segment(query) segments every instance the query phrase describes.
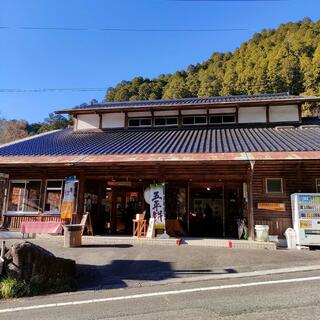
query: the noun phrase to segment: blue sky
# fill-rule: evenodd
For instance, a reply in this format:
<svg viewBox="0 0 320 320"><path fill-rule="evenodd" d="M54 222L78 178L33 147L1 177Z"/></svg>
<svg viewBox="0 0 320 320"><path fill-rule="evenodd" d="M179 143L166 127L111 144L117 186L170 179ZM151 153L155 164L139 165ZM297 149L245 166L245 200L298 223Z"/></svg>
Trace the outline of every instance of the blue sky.
<svg viewBox="0 0 320 320"><path fill-rule="evenodd" d="M216 1L123 0L2 0L0 4L0 26L9 27L0 30L0 89L84 88L105 88L116 85L120 80L128 80L137 75L151 78L163 73L171 73L207 59L215 51L224 52L233 50L255 33L267 28L275 28L281 23L300 20L307 16L314 20L320 19L320 0L256 1ZM94 98L102 100L106 92L75 92L63 91L34 93L5 93L0 91L0 116L8 118L25 119L31 122L40 121L54 110L87 102ZM244 30L219 32L114 32L98 31L99 28L174 29L246 29ZM37 27L80 27L89 29L84 31L40 30L24 30L17 28L22 26Z"/></svg>

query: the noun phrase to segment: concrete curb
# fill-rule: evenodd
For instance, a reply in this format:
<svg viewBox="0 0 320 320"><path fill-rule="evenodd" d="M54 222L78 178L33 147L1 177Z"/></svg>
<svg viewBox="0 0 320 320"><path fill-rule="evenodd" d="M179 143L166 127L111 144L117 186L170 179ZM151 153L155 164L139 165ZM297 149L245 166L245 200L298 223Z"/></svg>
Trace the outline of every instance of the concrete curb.
<svg viewBox="0 0 320 320"><path fill-rule="evenodd" d="M217 280L223 280L241 278L245 278L261 276L270 275L282 274L299 272L303 272L320 270L320 265L312 265L308 266L302 266L287 268L283 268L264 270L253 271L249 272L233 273L220 274L216 275L202 276L183 278L176 278L157 281L151 281L139 282L139 286L143 287L147 286L162 285L182 283L189 283L202 281Z"/></svg>

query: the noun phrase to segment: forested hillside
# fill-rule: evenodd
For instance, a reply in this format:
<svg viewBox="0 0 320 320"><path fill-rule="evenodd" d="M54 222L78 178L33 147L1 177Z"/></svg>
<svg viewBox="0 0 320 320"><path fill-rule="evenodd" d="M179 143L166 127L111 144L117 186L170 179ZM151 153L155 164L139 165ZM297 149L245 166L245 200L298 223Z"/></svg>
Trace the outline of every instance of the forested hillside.
<svg viewBox="0 0 320 320"><path fill-rule="evenodd" d="M289 92L293 94L320 94L320 21L313 22L307 18L300 22L283 24L277 29L264 30L260 33L255 34L251 39L243 44L233 52L221 53L213 53L210 59L202 63L191 65L186 70L178 71L174 74L162 75L152 80L147 78L137 77L129 81L123 81L113 88L108 89L105 97L105 101L136 100L145 100L192 97L200 97L221 95L284 92Z"/></svg>

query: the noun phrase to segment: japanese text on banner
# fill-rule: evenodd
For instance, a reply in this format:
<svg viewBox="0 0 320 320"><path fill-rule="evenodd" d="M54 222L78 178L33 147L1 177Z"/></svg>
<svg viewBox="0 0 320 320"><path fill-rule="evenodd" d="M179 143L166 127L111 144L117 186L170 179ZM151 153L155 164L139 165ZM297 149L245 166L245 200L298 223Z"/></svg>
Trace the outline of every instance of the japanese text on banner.
<svg viewBox="0 0 320 320"><path fill-rule="evenodd" d="M150 187L150 208L151 218L154 218L154 228L159 229L165 229L165 212L164 185L162 184L152 184Z"/></svg>

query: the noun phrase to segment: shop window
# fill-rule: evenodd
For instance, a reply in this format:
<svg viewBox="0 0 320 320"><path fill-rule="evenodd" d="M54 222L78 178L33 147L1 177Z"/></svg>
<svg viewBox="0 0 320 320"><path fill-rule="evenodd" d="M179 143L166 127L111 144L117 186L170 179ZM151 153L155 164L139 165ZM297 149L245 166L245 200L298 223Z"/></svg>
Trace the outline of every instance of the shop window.
<svg viewBox="0 0 320 320"><path fill-rule="evenodd" d="M176 117L171 117L169 118L155 118L155 126L176 126L178 123L178 118Z"/></svg>
<svg viewBox="0 0 320 320"><path fill-rule="evenodd" d="M22 212L20 213L28 212L30 213L39 212L40 208L41 180L11 180L10 183L9 193L8 210L10 212Z"/></svg>
<svg viewBox="0 0 320 320"><path fill-rule="evenodd" d="M44 211L47 213L59 214L61 205L62 197L63 184L63 180L47 180L46 189L45 200L45 204Z"/></svg>
<svg viewBox="0 0 320 320"><path fill-rule="evenodd" d="M320 192L320 178L319 178L317 179L316 180L316 192Z"/></svg>
<svg viewBox="0 0 320 320"><path fill-rule="evenodd" d="M188 117L183 117L182 123L184 124L182 125L196 125L207 124L207 117L205 116L186 116Z"/></svg>
<svg viewBox="0 0 320 320"><path fill-rule="evenodd" d="M217 114L215 115L211 115L210 118L210 124L223 124L234 123L236 122L235 115L233 114Z"/></svg>
<svg viewBox="0 0 320 320"><path fill-rule="evenodd" d="M146 127L151 126L152 123L151 118L131 118L130 120L129 118L128 126L131 127Z"/></svg>
<svg viewBox="0 0 320 320"><path fill-rule="evenodd" d="M283 179L281 178L267 178L266 181L266 193L271 193L282 194L283 192Z"/></svg>

